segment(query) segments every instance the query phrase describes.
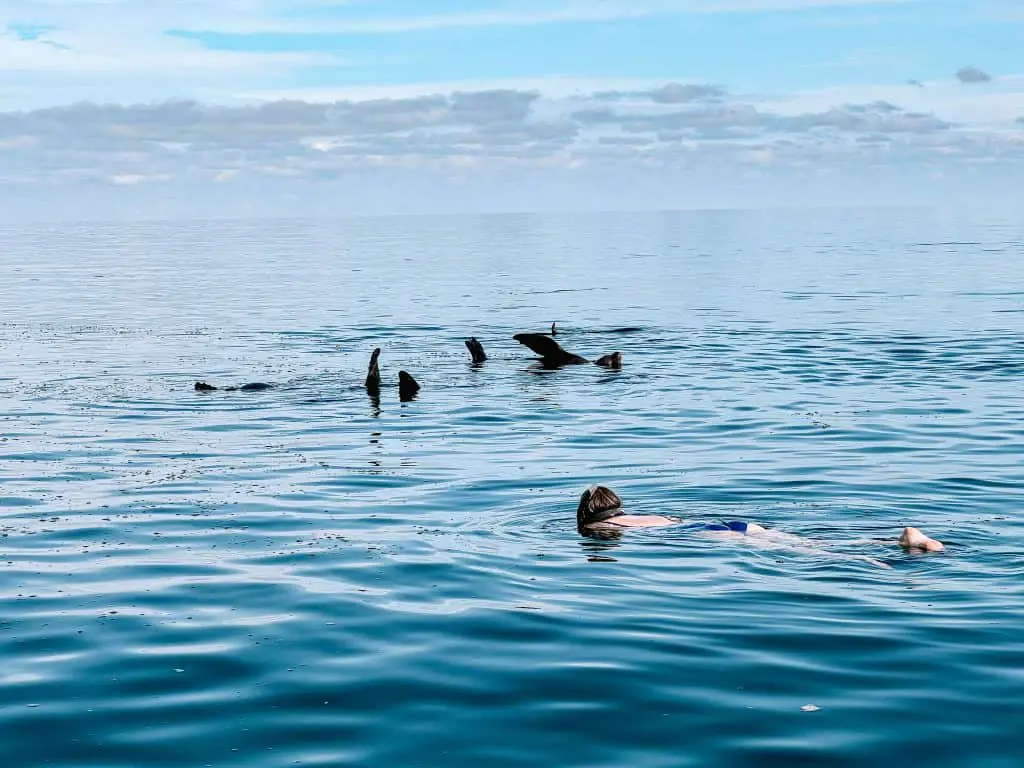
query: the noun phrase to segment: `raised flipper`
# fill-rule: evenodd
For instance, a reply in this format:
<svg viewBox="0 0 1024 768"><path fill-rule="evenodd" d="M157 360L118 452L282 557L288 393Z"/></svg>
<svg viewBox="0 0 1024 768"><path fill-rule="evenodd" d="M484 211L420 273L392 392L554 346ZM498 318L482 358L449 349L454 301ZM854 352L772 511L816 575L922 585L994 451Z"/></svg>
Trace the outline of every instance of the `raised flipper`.
<svg viewBox="0 0 1024 768"><path fill-rule="evenodd" d="M376 348L372 353L365 382L365 386L368 392L372 395L379 394L380 386L380 374L378 364L378 358L381 352L381 348Z"/></svg>
<svg viewBox="0 0 1024 768"><path fill-rule="evenodd" d="M483 363L487 358L483 348L479 341L474 337L464 341L471 355L473 364L478 364Z"/></svg>
<svg viewBox="0 0 1024 768"><path fill-rule="evenodd" d="M202 381L197 381L194 385L195 391L200 392L206 392L215 391L219 388Z"/></svg>
<svg viewBox="0 0 1024 768"><path fill-rule="evenodd" d="M622 363L622 354L619 352L615 352L603 356L594 361L596 365L616 370L621 369Z"/></svg>
<svg viewBox="0 0 1024 768"><path fill-rule="evenodd" d="M536 333L522 333L512 336L515 340L527 347L540 356L543 360L544 364L556 366L571 364L580 364L590 362L584 358L566 351L549 335Z"/></svg>
<svg viewBox="0 0 1024 768"><path fill-rule="evenodd" d="M403 370L399 371L399 393L401 402L405 402L413 399L420 390L420 386L410 374Z"/></svg>

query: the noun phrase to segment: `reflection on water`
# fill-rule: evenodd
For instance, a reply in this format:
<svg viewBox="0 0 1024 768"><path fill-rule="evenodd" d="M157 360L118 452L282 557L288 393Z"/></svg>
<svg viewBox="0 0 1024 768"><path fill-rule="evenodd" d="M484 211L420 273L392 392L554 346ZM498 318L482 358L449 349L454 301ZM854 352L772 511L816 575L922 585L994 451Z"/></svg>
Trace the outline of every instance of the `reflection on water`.
<svg viewBox="0 0 1024 768"><path fill-rule="evenodd" d="M10 766L243 765L872 765L1018 766L1024 607L1020 373L1024 371L1022 230L1015 222L967 221L918 212L755 213L309 221L49 225L3 231L0 342L0 551L6 609L0 620L0 748ZM630 511L761 521L782 530L824 539L887 538L912 523L948 542L947 556L915 557L877 546L863 551L893 567L713 540L683 529L631 531L615 541L579 537L573 517L580 491L594 481L614 486ZM565 349L590 357L621 349L621 372L580 364L547 371L511 335L548 330L553 319ZM273 382L267 392L194 392L195 383ZM410 370L423 387L415 401L399 402L398 370ZM369 353L381 346L379 395L363 387ZM489 359L474 366L463 343L478 337Z"/></svg>

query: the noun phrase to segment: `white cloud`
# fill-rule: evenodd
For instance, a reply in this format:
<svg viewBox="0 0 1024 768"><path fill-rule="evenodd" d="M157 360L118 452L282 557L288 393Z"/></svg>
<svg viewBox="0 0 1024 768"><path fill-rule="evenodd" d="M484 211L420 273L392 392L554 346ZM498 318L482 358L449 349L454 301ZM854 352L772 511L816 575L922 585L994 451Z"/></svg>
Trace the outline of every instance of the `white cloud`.
<svg viewBox="0 0 1024 768"><path fill-rule="evenodd" d="M924 0L532 0L502 7L428 14L365 15L366 2L337 2L269 0L51 0L9 0L0 15L0 24L15 22L39 26L101 28L94 22L117 20L138 30L172 29L240 34L265 33L296 33L388 34L436 29L499 26L534 26L554 23L603 21L682 14L715 14L745 12L784 12L845 7L911 5Z"/></svg>
<svg viewBox="0 0 1024 768"><path fill-rule="evenodd" d="M1024 113L1024 77L1002 77L994 80L982 89L964 88L955 80L895 85L854 85L776 95L766 95L758 102L787 115L825 110L839 103L869 103L875 101L885 101L899 105L907 111L922 113L935 113L948 122L965 126L990 127L1010 124L1016 116Z"/></svg>
<svg viewBox="0 0 1024 768"><path fill-rule="evenodd" d="M121 102L160 98L185 97L229 99L241 93L274 88L315 67L352 65L345 53L294 53L210 50L198 40L167 33L171 31L236 35L260 33L297 34L393 34L416 30L497 26L530 26L564 22L589 22L683 14L708 14L747 11L783 12L813 8L916 3L921 0L532 0L490 9L413 16L387 13L386 3L374 10L366 0L347 2L260 0L4 0L0 9L0 108L35 107L82 99Z"/></svg>
<svg viewBox="0 0 1024 768"><path fill-rule="evenodd" d="M282 9L281 4L268 2L198 2L194 0L70 0L62 2L35 0L5 0L0 6L0 108L30 108L81 100L122 102L179 97L221 98L249 87L286 82L292 74L323 66L346 66L351 62L337 54L302 52L252 52L209 49L198 41L166 34L167 30L192 21L201 25L231 25L247 18L250 12L271 21Z"/></svg>

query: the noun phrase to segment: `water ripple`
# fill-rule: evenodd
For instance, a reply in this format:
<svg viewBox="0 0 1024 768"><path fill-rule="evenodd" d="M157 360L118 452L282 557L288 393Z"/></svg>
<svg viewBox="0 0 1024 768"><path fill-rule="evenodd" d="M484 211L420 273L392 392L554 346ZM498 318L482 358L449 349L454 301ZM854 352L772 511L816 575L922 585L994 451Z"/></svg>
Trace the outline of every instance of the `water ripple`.
<svg viewBox="0 0 1024 768"><path fill-rule="evenodd" d="M1019 225L863 212L836 214L694 214L410 220L87 224L8 230L0 344L0 571L7 610L0 621L0 745L10 765L417 765L758 766L891 764L1001 768L1019 764L1024 620L1024 471L1020 464L1024 406L1014 385L1024 367ZM631 511L672 513L696 520L747 519L835 544L815 551L704 538L684 529L639 531L617 540L581 539L572 524L578 492L595 480L618 488ZM626 362L618 373L587 366L542 371L511 335L556 321L564 346L592 357L618 348ZM910 556L888 544L905 524L920 525L948 543L943 557ZM371 348L381 346L382 394L373 401L360 386ZM194 392L196 379L224 386L267 380L268 392ZM397 370L409 370L424 387L416 401L398 402ZM473 368L461 342L471 334L483 342L490 359Z"/></svg>

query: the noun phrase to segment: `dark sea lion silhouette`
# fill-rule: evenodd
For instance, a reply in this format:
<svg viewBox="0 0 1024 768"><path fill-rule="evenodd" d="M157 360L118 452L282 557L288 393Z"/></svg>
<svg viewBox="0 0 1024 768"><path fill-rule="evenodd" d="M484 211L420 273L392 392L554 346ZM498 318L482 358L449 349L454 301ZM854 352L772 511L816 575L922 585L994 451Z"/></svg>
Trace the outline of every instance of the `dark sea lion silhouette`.
<svg viewBox="0 0 1024 768"><path fill-rule="evenodd" d="M580 356L567 352L550 335L541 333L521 333L513 336L513 339L527 347L540 356L545 364L554 365L582 364L590 361Z"/></svg>
<svg viewBox="0 0 1024 768"><path fill-rule="evenodd" d="M232 386L220 388L201 381L195 383L194 387L195 391L202 392L219 391L263 391L273 388L272 384L261 382L255 382L249 383L239 386Z"/></svg>
<svg viewBox="0 0 1024 768"><path fill-rule="evenodd" d="M404 402L411 400L416 396L420 389L420 386L412 376L404 370L399 370L399 392L400 400Z"/></svg>
<svg viewBox="0 0 1024 768"><path fill-rule="evenodd" d="M565 350L549 334L533 333L522 333L512 336L515 340L532 350L541 357L543 365L547 367L557 367L573 364L583 364L591 362L585 358ZM615 352L599 358L595 363L600 366L616 369L621 368L621 353Z"/></svg>
<svg viewBox="0 0 1024 768"><path fill-rule="evenodd" d="M479 341L474 337L472 337L464 342L472 357L472 362L475 364L483 363L487 358L483 348Z"/></svg>
<svg viewBox="0 0 1024 768"><path fill-rule="evenodd" d="M379 394L380 386L380 374L378 364L378 360L381 350L378 346L372 353L365 382L365 386L368 392L372 395Z"/></svg>

